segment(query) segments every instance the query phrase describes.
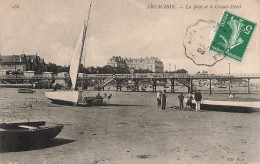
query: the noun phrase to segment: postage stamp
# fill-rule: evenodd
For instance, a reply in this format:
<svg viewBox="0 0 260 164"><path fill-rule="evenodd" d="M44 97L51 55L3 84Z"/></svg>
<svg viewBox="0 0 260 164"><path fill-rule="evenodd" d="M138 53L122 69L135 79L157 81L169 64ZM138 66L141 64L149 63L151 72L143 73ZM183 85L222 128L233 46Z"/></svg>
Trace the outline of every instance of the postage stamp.
<svg viewBox="0 0 260 164"><path fill-rule="evenodd" d="M238 16L234 14L227 11L224 11L218 27L214 37L210 45L209 50L218 54L220 54L226 57L239 63L241 63L242 60L245 52L254 30L257 24L253 22Z"/></svg>
<svg viewBox="0 0 260 164"><path fill-rule="evenodd" d="M185 54L187 58L191 59L196 65L203 66L212 66L223 59L224 59L224 56L209 51L209 49L210 43L212 39L217 28L217 24L216 22L211 20L207 21L200 19L193 25L189 26L186 30L186 35L183 41L183 45L185 50Z"/></svg>

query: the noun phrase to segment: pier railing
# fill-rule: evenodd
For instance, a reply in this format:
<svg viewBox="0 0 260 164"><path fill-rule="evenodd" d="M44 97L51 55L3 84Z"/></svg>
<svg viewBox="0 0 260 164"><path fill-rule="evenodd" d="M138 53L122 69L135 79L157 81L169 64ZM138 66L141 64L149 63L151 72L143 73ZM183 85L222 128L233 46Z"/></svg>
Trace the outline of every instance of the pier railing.
<svg viewBox="0 0 260 164"><path fill-rule="evenodd" d="M173 79L173 78L177 79L181 78L200 79L213 79L238 78L259 78L260 80L260 74L243 74L239 73L229 74L197 74L177 73L146 73L126 74L84 74L80 73L78 77L80 79L105 79L109 77L114 77L114 79ZM42 80L69 79L69 75L61 76L56 74L48 75L48 76L40 74L36 74L34 75L0 75L0 79L2 80L9 79L15 79L13 80L19 79L23 79Z"/></svg>

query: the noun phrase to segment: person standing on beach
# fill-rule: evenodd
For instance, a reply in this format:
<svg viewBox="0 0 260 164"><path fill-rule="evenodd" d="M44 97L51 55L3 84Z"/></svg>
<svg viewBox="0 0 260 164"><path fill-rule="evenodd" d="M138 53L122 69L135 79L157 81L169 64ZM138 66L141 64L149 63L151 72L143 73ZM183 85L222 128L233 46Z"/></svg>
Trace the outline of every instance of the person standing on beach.
<svg viewBox="0 0 260 164"><path fill-rule="evenodd" d="M165 110L166 104L166 96L167 98L166 93L166 91L165 88L161 95L162 106L162 110Z"/></svg>
<svg viewBox="0 0 260 164"><path fill-rule="evenodd" d="M202 96L201 92L199 90L195 92L195 96L196 106L196 112L199 111L200 111L200 107Z"/></svg>
<svg viewBox="0 0 260 164"><path fill-rule="evenodd" d="M192 102L193 98L190 92L189 91L186 97L187 98L186 107L188 109L192 109L191 106L192 106Z"/></svg>
<svg viewBox="0 0 260 164"><path fill-rule="evenodd" d="M183 103L184 97L182 92L178 97L179 101L180 108L179 106L180 110L184 109L183 108Z"/></svg>
<svg viewBox="0 0 260 164"><path fill-rule="evenodd" d="M157 94L157 100L158 108L162 107L161 106L161 91L158 91Z"/></svg>

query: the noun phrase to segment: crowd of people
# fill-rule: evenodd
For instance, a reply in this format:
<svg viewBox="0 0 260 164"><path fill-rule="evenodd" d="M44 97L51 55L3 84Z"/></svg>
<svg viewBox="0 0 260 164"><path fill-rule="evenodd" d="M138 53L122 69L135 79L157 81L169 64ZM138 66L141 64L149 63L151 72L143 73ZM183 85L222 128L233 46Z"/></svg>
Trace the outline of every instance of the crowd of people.
<svg viewBox="0 0 260 164"><path fill-rule="evenodd" d="M184 93L180 93L180 95L178 95L179 105L179 109L182 110L186 109L191 110L196 109L196 112L199 112L200 110L200 106L202 99L202 95L200 91L196 91L194 95L189 92L186 96L185 108L184 106L184 102L185 98L183 94ZM157 106L163 110L165 110L166 104L166 100L167 96L166 94L166 90L161 91L163 92L159 91L157 93ZM195 104L191 102L194 100L195 100Z"/></svg>

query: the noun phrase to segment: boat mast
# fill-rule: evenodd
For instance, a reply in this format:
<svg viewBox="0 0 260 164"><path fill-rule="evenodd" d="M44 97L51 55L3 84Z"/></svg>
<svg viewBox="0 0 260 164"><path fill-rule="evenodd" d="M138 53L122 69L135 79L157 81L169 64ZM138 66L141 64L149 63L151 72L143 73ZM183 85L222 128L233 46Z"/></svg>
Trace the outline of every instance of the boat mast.
<svg viewBox="0 0 260 164"><path fill-rule="evenodd" d="M85 19L84 24L84 28L83 32L82 43L80 55L79 66L81 62L81 61L84 48L85 40L85 39L87 35L86 36L87 32L87 29L89 21L91 8L92 4L92 1L91 1L89 9L87 21ZM78 79L78 74L77 72L77 76L76 79ZM76 71L79 72L79 68L78 66L78 71ZM77 88L72 88L74 90Z"/></svg>

